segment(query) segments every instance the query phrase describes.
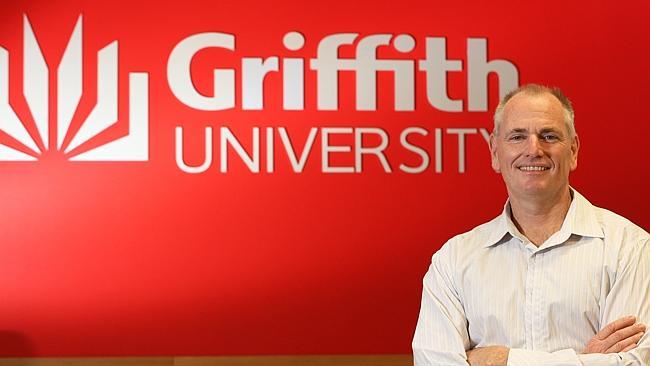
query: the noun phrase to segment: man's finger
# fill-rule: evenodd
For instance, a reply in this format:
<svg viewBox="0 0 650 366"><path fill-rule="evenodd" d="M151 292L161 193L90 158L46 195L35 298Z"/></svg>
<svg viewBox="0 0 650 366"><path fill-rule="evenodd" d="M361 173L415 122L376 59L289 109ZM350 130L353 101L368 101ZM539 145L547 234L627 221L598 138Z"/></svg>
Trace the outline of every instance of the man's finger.
<svg viewBox="0 0 650 366"><path fill-rule="evenodd" d="M629 346L622 350L621 352L627 352L631 350L636 348L637 346L637 344L633 344Z"/></svg>
<svg viewBox="0 0 650 366"><path fill-rule="evenodd" d="M622 352L639 342L646 330L645 324L635 324L636 320L635 316L628 316L616 320L608 324L589 341L586 347L582 352L587 354L590 353L611 353Z"/></svg>
<svg viewBox="0 0 650 366"><path fill-rule="evenodd" d="M613 353L622 352L627 348L632 345L636 345L639 340L640 340L644 333L643 332L639 332L635 334L620 341L616 343L605 352L606 353Z"/></svg>
<svg viewBox="0 0 650 366"><path fill-rule="evenodd" d="M639 332L643 333L646 329L644 324L635 324L622 329L615 332L608 337L604 341L606 347L610 348L616 345L617 343L625 341L631 337L636 336Z"/></svg>
<svg viewBox="0 0 650 366"><path fill-rule="evenodd" d="M632 325L636 322L636 317L632 316L625 316L627 317L620 318L608 324L600 331L596 334L596 338L600 340L604 340L617 331L624 328L628 327Z"/></svg>

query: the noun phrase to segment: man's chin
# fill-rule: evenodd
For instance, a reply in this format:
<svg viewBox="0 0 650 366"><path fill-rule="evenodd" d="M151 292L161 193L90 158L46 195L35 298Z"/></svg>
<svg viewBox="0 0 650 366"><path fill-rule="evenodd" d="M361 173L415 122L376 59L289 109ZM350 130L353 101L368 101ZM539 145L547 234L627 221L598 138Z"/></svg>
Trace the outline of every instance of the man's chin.
<svg viewBox="0 0 650 366"><path fill-rule="evenodd" d="M523 184L509 187L508 191L522 197L545 197L553 193L548 184L544 182L528 182L527 184Z"/></svg>
<svg viewBox="0 0 650 366"><path fill-rule="evenodd" d="M540 181L538 182L528 182L524 184L517 185L516 187L510 186L507 188L510 195L514 194L521 198L531 198L537 200L541 198L546 199L551 199L555 196L561 196L565 190L557 185L551 184L547 181ZM566 187L568 191L568 182Z"/></svg>

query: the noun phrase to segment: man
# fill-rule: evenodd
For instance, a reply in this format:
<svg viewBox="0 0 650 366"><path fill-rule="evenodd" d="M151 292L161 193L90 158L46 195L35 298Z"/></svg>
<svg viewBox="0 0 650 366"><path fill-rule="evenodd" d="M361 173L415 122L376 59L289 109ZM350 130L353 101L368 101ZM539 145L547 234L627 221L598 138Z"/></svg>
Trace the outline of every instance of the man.
<svg viewBox="0 0 650 366"><path fill-rule="evenodd" d="M490 222L451 239L433 256L431 265L423 281L424 286L420 314L413 342L414 365L572 365L650 365L650 336L645 333L645 325L650 319L650 237L647 232L618 215L592 205L569 185L569 173L576 169L580 142L575 132L571 102L558 90L531 84L509 93L498 106L494 117L495 127L490 139L492 166L504 179L509 197L502 214Z"/></svg>

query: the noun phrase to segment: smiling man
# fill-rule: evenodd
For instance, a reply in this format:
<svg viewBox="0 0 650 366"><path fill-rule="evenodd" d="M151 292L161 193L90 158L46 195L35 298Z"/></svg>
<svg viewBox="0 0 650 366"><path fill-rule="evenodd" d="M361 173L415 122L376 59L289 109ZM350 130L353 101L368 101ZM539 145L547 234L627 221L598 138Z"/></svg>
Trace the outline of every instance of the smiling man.
<svg viewBox="0 0 650 366"><path fill-rule="evenodd" d="M420 314L413 342L414 365L555 365L559 366L650 365L650 338L644 324L650 320L650 302L647 293L650 288L650 235L628 220L607 210L594 206L569 185L569 175L577 166L580 142L575 131L573 107L560 90L529 83L510 93L499 103L494 116L494 130L490 140L492 166L503 178L510 196L500 216L450 240L433 256L431 265L423 281L424 286Z"/></svg>

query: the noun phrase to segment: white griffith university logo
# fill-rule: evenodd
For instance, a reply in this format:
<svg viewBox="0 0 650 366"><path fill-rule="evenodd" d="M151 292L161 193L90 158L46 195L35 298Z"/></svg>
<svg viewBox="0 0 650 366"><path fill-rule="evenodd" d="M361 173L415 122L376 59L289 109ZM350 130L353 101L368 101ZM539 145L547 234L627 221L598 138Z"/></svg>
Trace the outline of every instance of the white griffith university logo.
<svg viewBox="0 0 650 366"><path fill-rule="evenodd" d="M97 83L97 103L68 144L63 144L82 95L83 76L82 47L82 18L80 15L69 40L57 70L57 134L56 149L63 152L67 159L79 161L148 161L148 75L144 73L129 73L129 131L127 135L105 144L79 154L70 152L118 122L118 42L114 41L98 52ZM44 150L40 149L23 124L9 103L9 64L8 51L0 46L0 129L25 146L33 155L24 153L7 146L0 145L0 161L33 161L46 150L54 149L48 138L50 124L48 86L49 71L28 18L24 16L23 94L33 117Z"/></svg>

